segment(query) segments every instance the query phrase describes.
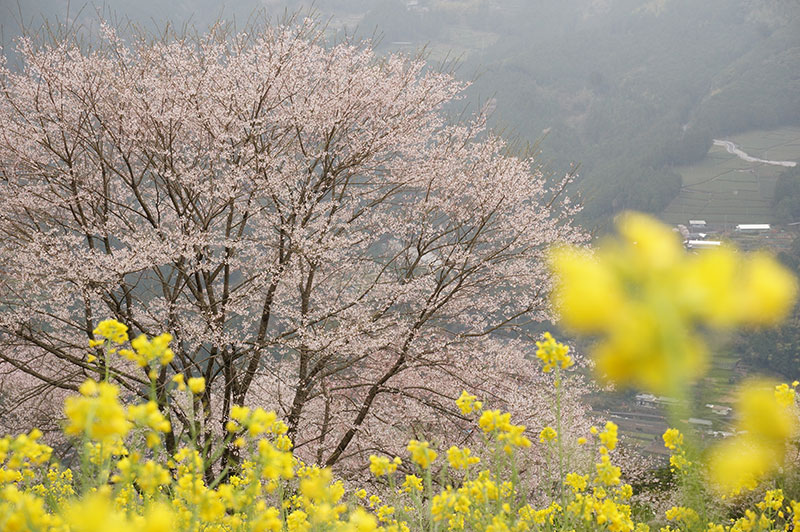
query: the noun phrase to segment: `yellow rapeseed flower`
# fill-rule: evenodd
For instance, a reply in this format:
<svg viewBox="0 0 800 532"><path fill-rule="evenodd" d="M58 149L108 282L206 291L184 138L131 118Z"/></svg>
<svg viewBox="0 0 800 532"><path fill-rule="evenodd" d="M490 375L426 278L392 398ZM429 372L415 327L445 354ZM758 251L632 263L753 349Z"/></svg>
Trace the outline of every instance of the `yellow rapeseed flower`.
<svg viewBox="0 0 800 532"><path fill-rule="evenodd" d="M167 433L170 429L170 423L159 410L157 404L153 401L148 401L147 403L128 406L128 419L139 426L146 427L154 431Z"/></svg>
<svg viewBox="0 0 800 532"><path fill-rule="evenodd" d="M599 434L599 438L603 444L610 450L614 450L618 441L618 426L611 421L607 421L604 428L604 431Z"/></svg>
<svg viewBox="0 0 800 532"><path fill-rule="evenodd" d="M548 426L543 429L540 433L539 439L541 443L549 443L553 441L557 438L557 434L556 430Z"/></svg>
<svg viewBox="0 0 800 532"><path fill-rule="evenodd" d="M65 400L64 410L68 420L65 430L66 435L79 436L85 434L91 441L107 442L126 435L132 426L127 418L125 410L119 402L117 398L119 391L117 387L106 382L97 383L91 380L86 380L80 387L81 396L75 397L70 397Z"/></svg>
<svg viewBox="0 0 800 532"><path fill-rule="evenodd" d="M174 375L171 380L177 384L177 388L179 391L183 391L186 389L186 385L184 379L185 379L184 374L181 373Z"/></svg>
<svg viewBox="0 0 800 532"><path fill-rule="evenodd" d="M588 482L588 475L580 475L577 473L567 473L564 483L572 489L574 493L578 493L586 489Z"/></svg>
<svg viewBox="0 0 800 532"><path fill-rule="evenodd" d="M166 332L149 340L146 335L143 334L131 341L131 346L134 348L135 352L128 350L120 350L121 355L135 362L142 367L152 363L157 360L162 366L166 365L174 359L174 352L168 347L172 339L171 335Z"/></svg>
<svg viewBox="0 0 800 532"><path fill-rule="evenodd" d="M448 462L451 467L455 469L467 469L471 466L480 462L479 458L471 455L471 451L468 447L460 448L456 446L452 446L448 449L447 454Z"/></svg>
<svg viewBox="0 0 800 532"><path fill-rule="evenodd" d="M313 501L318 502L336 503L343 492L340 488L339 484L332 482L333 478L330 468L321 468L315 467L301 479L299 484L300 492L303 496Z"/></svg>
<svg viewBox="0 0 800 532"><path fill-rule="evenodd" d="M597 480L607 486L619 485L620 481L621 471L619 467L613 465L607 453L601 456L601 462L596 464Z"/></svg>
<svg viewBox="0 0 800 532"><path fill-rule="evenodd" d="M129 340L127 335L128 327L116 320L109 319L101 321L93 331L93 335L103 337L116 344L121 344ZM94 341L90 341L90 345L93 346L102 345Z"/></svg>
<svg viewBox="0 0 800 532"><path fill-rule="evenodd" d="M206 385L205 378L201 377L193 377L188 380L187 384L191 392L196 395L203 393L205 390Z"/></svg>
<svg viewBox="0 0 800 532"><path fill-rule="evenodd" d="M387 476L395 472L399 463L399 458L396 458L395 461L391 460L387 457L371 455L369 458L370 462L369 468L375 477Z"/></svg>
<svg viewBox="0 0 800 532"><path fill-rule="evenodd" d="M777 401L782 407L787 408L793 405L795 401L797 382L796 380L791 386L789 384L783 383L775 386L774 396Z"/></svg>
<svg viewBox="0 0 800 532"><path fill-rule="evenodd" d="M510 426L510 413L502 413L498 410L485 410L481 415L478 422L481 429L486 433L487 433L497 430L506 431Z"/></svg>
<svg viewBox="0 0 800 532"><path fill-rule="evenodd" d="M664 442L665 447L668 449L674 450L683 445L683 436L678 429L672 428L668 428L664 433L662 437Z"/></svg>
<svg viewBox="0 0 800 532"><path fill-rule="evenodd" d="M777 512L781 510L784 500L784 494L782 489L775 489L771 490L766 490L763 501L757 504L757 507L763 511L769 509Z"/></svg>
<svg viewBox="0 0 800 532"><path fill-rule="evenodd" d="M419 441L411 439L408 444L407 449L411 454L412 460L424 469L428 468L438 455L434 450L429 448L429 443L425 441Z"/></svg>
<svg viewBox="0 0 800 532"><path fill-rule="evenodd" d="M688 528L699 520L698 514L691 508L680 506L674 506L665 512L665 517L671 521L682 521Z"/></svg>
<svg viewBox="0 0 800 532"><path fill-rule="evenodd" d="M526 427L523 425L514 425L509 423L497 436L498 441L504 443L503 449L508 455L512 454L513 447L522 448L526 448L531 446L531 442L524 434Z"/></svg>
<svg viewBox="0 0 800 532"><path fill-rule="evenodd" d="M404 492L408 492L409 493L413 491L422 492L423 488L422 479L415 475L407 475L405 476L405 480L401 486ZM366 493L363 495L366 496Z"/></svg>
<svg viewBox="0 0 800 532"><path fill-rule="evenodd" d="M482 402L478 401L476 396L470 394L464 390L456 401L456 404L464 415L467 415L481 410L483 405Z"/></svg>
<svg viewBox="0 0 800 532"><path fill-rule="evenodd" d="M537 350L536 355L544 363L543 372L549 372L558 365L563 369L567 369L573 365L573 361L568 355L569 347L556 341L549 332L545 332L543 336L543 341L536 341Z"/></svg>

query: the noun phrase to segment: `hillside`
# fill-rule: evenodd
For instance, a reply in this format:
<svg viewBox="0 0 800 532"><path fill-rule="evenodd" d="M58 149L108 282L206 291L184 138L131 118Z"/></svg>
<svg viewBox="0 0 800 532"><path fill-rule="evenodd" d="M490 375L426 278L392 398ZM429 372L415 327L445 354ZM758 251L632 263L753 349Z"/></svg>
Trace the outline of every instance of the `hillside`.
<svg viewBox="0 0 800 532"><path fill-rule="evenodd" d="M476 80L470 90L469 106L474 110L493 98L492 124L531 144L542 139L543 158L558 172L567 171L573 162L581 165L579 189L585 205L582 220L588 227L605 226L610 216L626 208L659 213L679 194L682 179L676 168L703 160L713 137L800 124L800 3L784 0L705 0L549 0L538 2L515 0L322 0L313 3L296 0L243 1L228 6L202 0L177 2L165 10L162 3L146 0L132 8L117 1L106 2L105 13L129 17L147 27L154 19L189 20L200 28L220 17L241 25L259 7L274 19L296 10L312 11L329 20L329 35L345 32L379 38L380 49L414 52L424 48L431 60L459 59L459 76ZM66 2L35 0L21 8L30 26L39 11L51 19L66 19ZM6 7L1 15L5 41L15 34L14 10ZM73 5L71 19L90 20L95 14L85 7L78 18Z"/></svg>

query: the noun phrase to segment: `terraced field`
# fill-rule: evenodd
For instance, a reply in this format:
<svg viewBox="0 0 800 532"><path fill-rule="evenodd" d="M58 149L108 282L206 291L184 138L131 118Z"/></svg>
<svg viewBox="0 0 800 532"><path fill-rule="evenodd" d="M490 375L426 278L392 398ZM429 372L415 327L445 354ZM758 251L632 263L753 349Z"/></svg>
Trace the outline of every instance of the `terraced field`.
<svg viewBox="0 0 800 532"><path fill-rule="evenodd" d="M727 151L725 147L714 145L710 150L706 158L698 164L677 168L682 177L683 184L679 195L662 214L663 220L673 223L685 223L689 219L703 219L712 223L724 223L732 225L743 223L770 223L774 221L771 210L776 178L787 167L759 162L748 162ZM766 160L785 161L800 161L800 127L790 127L769 131L755 131L726 138L749 155Z"/></svg>

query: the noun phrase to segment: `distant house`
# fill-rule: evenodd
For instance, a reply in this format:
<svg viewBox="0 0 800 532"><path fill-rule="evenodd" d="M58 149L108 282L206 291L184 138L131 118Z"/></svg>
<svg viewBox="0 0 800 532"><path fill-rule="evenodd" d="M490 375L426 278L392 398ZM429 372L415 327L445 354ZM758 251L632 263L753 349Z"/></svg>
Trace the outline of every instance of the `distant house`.
<svg viewBox="0 0 800 532"><path fill-rule="evenodd" d="M637 404L641 406L648 406L653 407L663 405L674 405L680 402L676 399L664 396L656 396L652 394L647 394L641 393L636 395Z"/></svg>
<svg viewBox="0 0 800 532"><path fill-rule="evenodd" d="M713 431L712 434L714 437L721 438L726 438L730 437L734 435L734 433L726 431Z"/></svg>
<svg viewBox="0 0 800 532"><path fill-rule="evenodd" d="M713 413L718 415L727 416L731 414L733 408L729 407L720 405L706 404L706 407L710 408Z"/></svg>
<svg viewBox="0 0 800 532"><path fill-rule="evenodd" d="M757 232L768 231L772 228L770 224L738 224L736 227L736 231L745 232Z"/></svg>
<svg viewBox="0 0 800 532"><path fill-rule="evenodd" d="M706 226L706 221L704 220L689 220L689 226L693 228L705 228Z"/></svg>
<svg viewBox="0 0 800 532"><path fill-rule="evenodd" d="M710 427L712 426L712 422L708 420L697 418L689 418L688 421L690 424L702 427Z"/></svg>
<svg viewBox="0 0 800 532"><path fill-rule="evenodd" d="M687 249L699 249L712 248L717 247L721 245L721 241L701 240L689 240L686 244Z"/></svg>

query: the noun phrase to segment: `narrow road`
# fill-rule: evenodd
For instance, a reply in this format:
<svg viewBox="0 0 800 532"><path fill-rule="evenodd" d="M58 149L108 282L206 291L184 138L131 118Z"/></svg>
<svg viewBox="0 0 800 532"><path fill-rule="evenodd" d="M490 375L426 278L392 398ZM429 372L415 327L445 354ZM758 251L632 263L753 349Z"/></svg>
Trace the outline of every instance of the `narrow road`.
<svg viewBox="0 0 800 532"><path fill-rule="evenodd" d="M788 167L793 167L797 166L797 162L791 161L778 161L766 160L750 156L745 152L738 148L736 146L733 142L725 140L713 139L713 144L717 146L721 146L725 147L728 153L733 154L746 161L751 162L758 162L773 165Z"/></svg>

